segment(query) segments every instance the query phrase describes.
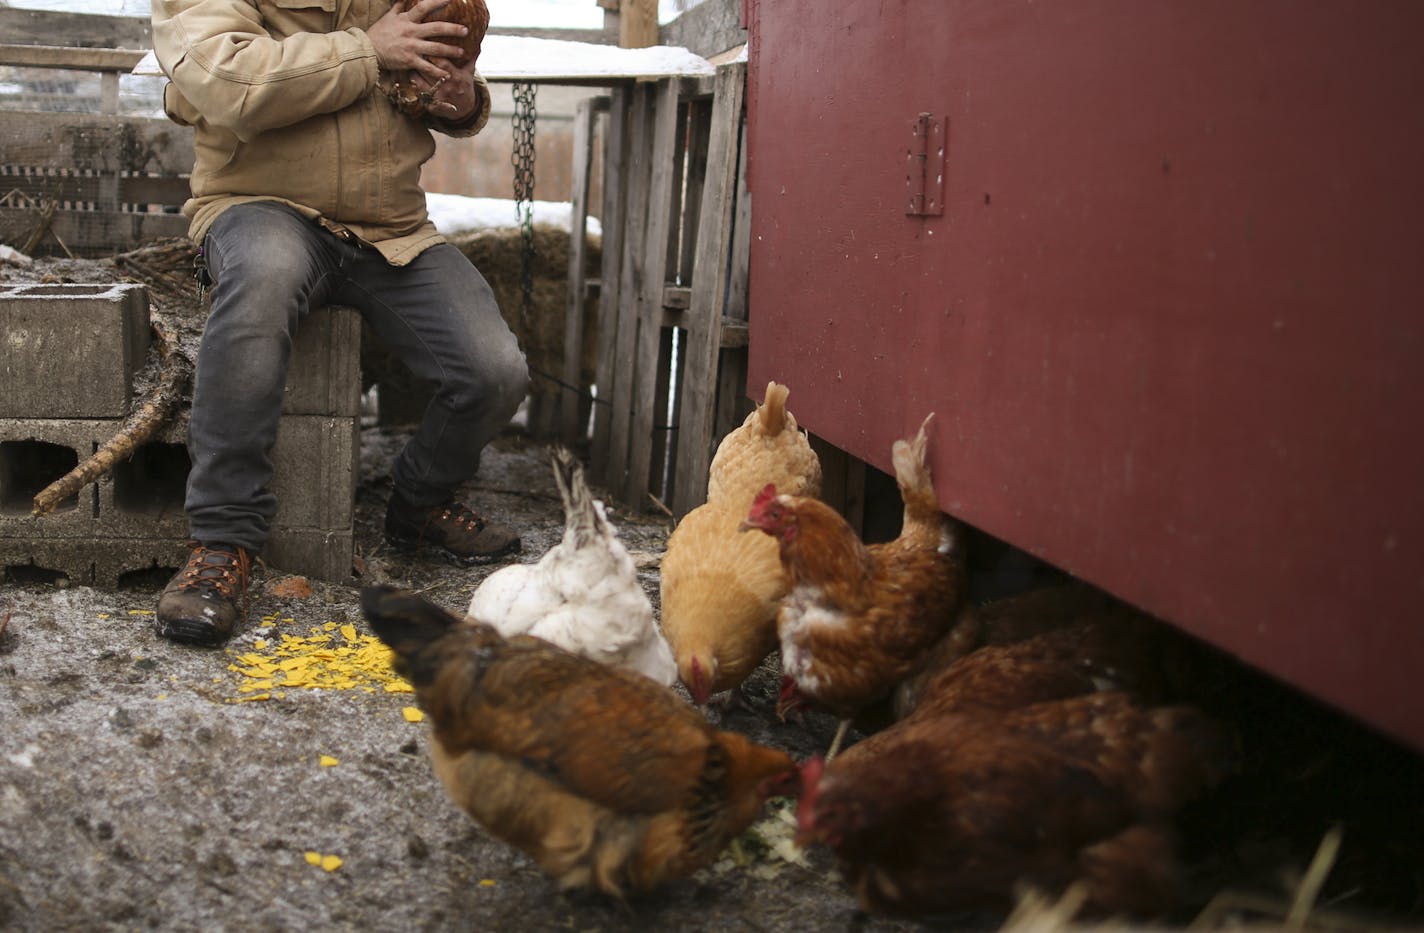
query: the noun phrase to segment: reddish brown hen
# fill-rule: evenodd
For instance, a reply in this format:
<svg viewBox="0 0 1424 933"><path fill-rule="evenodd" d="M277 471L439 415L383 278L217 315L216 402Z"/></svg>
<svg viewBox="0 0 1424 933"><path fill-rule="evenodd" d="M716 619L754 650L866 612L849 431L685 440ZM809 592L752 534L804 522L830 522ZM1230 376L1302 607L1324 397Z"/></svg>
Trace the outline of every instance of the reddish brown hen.
<svg viewBox="0 0 1424 933"><path fill-rule="evenodd" d="M590 888L618 896L686 876L712 862L724 847L757 818L767 797L796 787L796 765L786 753L713 728L706 719L669 689L640 674L587 659L530 636L503 637L491 626L460 618L420 598L386 587L371 587L362 592L362 610L376 632L396 653L396 669L411 681L434 729L430 751L434 767L450 798L487 831L528 854L564 888Z"/></svg>
<svg viewBox="0 0 1424 933"><path fill-rule="evenodd" d="M1145 710L1121 692L1103 692L997 713L921 712L857 744L829 764L814 760L804 765L802 798L798 811L799 839L828 845L864 910L908 916L971 908L1008 906L1022 884L1054 894L1082 881L1091 911L1151 915L1170 908L1180 895L1173 826L1174 812L1215 785L1234 765L1233 745L1213 723L1186 706Z"/></svg>
<svg viewBox="0 0 1424 933"><path fill-rule="evenodd" d="M973 633L981 645L965 656L963 644L939 644L932 650L923 670L898 687L894 700L895 718L903 718L922 704L941 711L1004 710L1105 689L1122 689L1144 703L1158 704L1184 698L1187 684L1201 660L1197 643L1163 623L1088 586L1076 583L1052 586L963 611L955 632Z"/></svg>
<svg viewBox="0 0 1424 933"><path fill-rule="evenodd" d="M966 573L950 520L939 511L926 461L926 419L913 442L896 442L893 461L906 508L901 533L894 541L866 546L837 511L817 500L781 494L770 484L757 497L743 527L760 530L776 540L788 590L776 617L784 675L782 713L805 699L833 713L843 721L832 754L844 734L846 723L859 713L888 699L895 687L923 667L929 648L948 636L951 644L958 640L952 629L965 591Z"/></svg>

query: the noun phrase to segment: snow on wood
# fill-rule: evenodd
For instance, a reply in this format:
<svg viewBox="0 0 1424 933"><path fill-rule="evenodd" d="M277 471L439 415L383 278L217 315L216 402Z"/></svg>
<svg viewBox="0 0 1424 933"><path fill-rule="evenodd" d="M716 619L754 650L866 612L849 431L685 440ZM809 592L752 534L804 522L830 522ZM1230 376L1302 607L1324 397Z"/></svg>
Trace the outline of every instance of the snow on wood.
<svg viewBox="0 0 1424 933"><path fill-rule="evenodd" d="M563 40L491 35L486 37L479 61L479 72L491 82L604 83L635 79L712 76L715 72L715 65L683 48L663 46L632 49ZM150 76L163 74L151 50L134 66L132 74Z"/></svg>

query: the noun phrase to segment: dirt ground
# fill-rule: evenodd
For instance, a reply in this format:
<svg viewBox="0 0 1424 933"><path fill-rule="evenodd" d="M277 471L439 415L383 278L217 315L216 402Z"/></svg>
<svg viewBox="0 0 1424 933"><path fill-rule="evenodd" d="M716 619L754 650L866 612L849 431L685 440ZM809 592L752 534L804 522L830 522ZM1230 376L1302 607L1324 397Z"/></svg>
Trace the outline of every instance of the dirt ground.
<svg viewBox="0 0 1424 933"><path fill-rule="evenodd" d="M404 439L399 431L365 430L357 526L359 578L347 586L312 582L309 596L295 580L270 570L256 574L247 624L223 650L178 647L153 635L152 613L161 583L124 591L8 584L0 592L0 615L10 612L0 655L0 928L21 930L240 929L249 930L644 929L896 929L898 925L863 920L822 856L797 856L785 846L786 822L773 811L758 835L710 870L629 906L559 894L528 858L482 833L444 797L426 758L428 725L405 718L413 695L386 691L395 678L356 662L322 661L320 638L348 648L373 644L356 602L363 583L388 582L418 590L449 608L461 610L488 571L413 561L383 549L377 529L389 483L389 454ZM478 508L523 530L526 560L537 559L562 533L562 512L543 448L511 432L488 450L467 496ZM829 718L813 718L806 728L781 723L771 715L777 676L770 668L756 678L763 709L730 713L726 725L803 756L826 746L835 728ZM649 516L614 514L628 548L647 566L640 572L651 598L657 597L656 560L669 529ZM255 659L301 661L315 686L252 690ZM302 640L286 655L276 651L284 636Z"/></svg>

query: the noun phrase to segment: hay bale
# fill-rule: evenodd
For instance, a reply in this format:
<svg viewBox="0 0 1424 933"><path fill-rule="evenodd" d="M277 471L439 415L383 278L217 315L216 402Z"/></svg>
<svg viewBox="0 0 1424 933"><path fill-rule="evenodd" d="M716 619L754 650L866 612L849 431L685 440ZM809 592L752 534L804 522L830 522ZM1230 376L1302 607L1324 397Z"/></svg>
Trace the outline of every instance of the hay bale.
<svg viewBox="0 0 1424 933"><path fill-rule="evenodd" d="M562 392L567 277L570 243L570 232L554 226L536 225L534 229L535 260L533 265L530 308L524 308L521 285L524 241L518 228L504 228L452 235L447 239L471 260L490 284L503 315L528 358L531 374L528 423L531 435L548 437L556 422ZM379 421L384 425L417 422L431 395L431 387L414 377L382 348L372 333L362 343L363 386L380 385ZM585 395L594 378L596 337L597 299L583 301L584 333L579 389ZM600 243L598 237L589 237L585 268L590 276L597 275L600 263Z"/></svg>

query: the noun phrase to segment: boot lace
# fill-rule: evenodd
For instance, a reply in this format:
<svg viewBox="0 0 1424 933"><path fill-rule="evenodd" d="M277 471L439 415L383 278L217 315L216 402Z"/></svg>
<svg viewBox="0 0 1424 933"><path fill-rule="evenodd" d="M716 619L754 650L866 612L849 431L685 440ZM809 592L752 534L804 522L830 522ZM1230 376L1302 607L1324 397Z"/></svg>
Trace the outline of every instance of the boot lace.
<svg viewBox="0 0 1424 933"><path fill-rule="evenodd" d="M194 549L183 571L181 584L183 588L217 593L228 600L235 600L239 594L245 600L247 579L250 567L250 558L244 549L238 548L236 552L193 544Z"/></svg>
<svg viewBox="0 0 1424 933"><path fill-rule="evenodd" d="M453 501L438 508L438 512L432 511L429 524L445 527L452 526L470 533L477 533L485 527L486 521L482 516L459 501Z"/></svg>

